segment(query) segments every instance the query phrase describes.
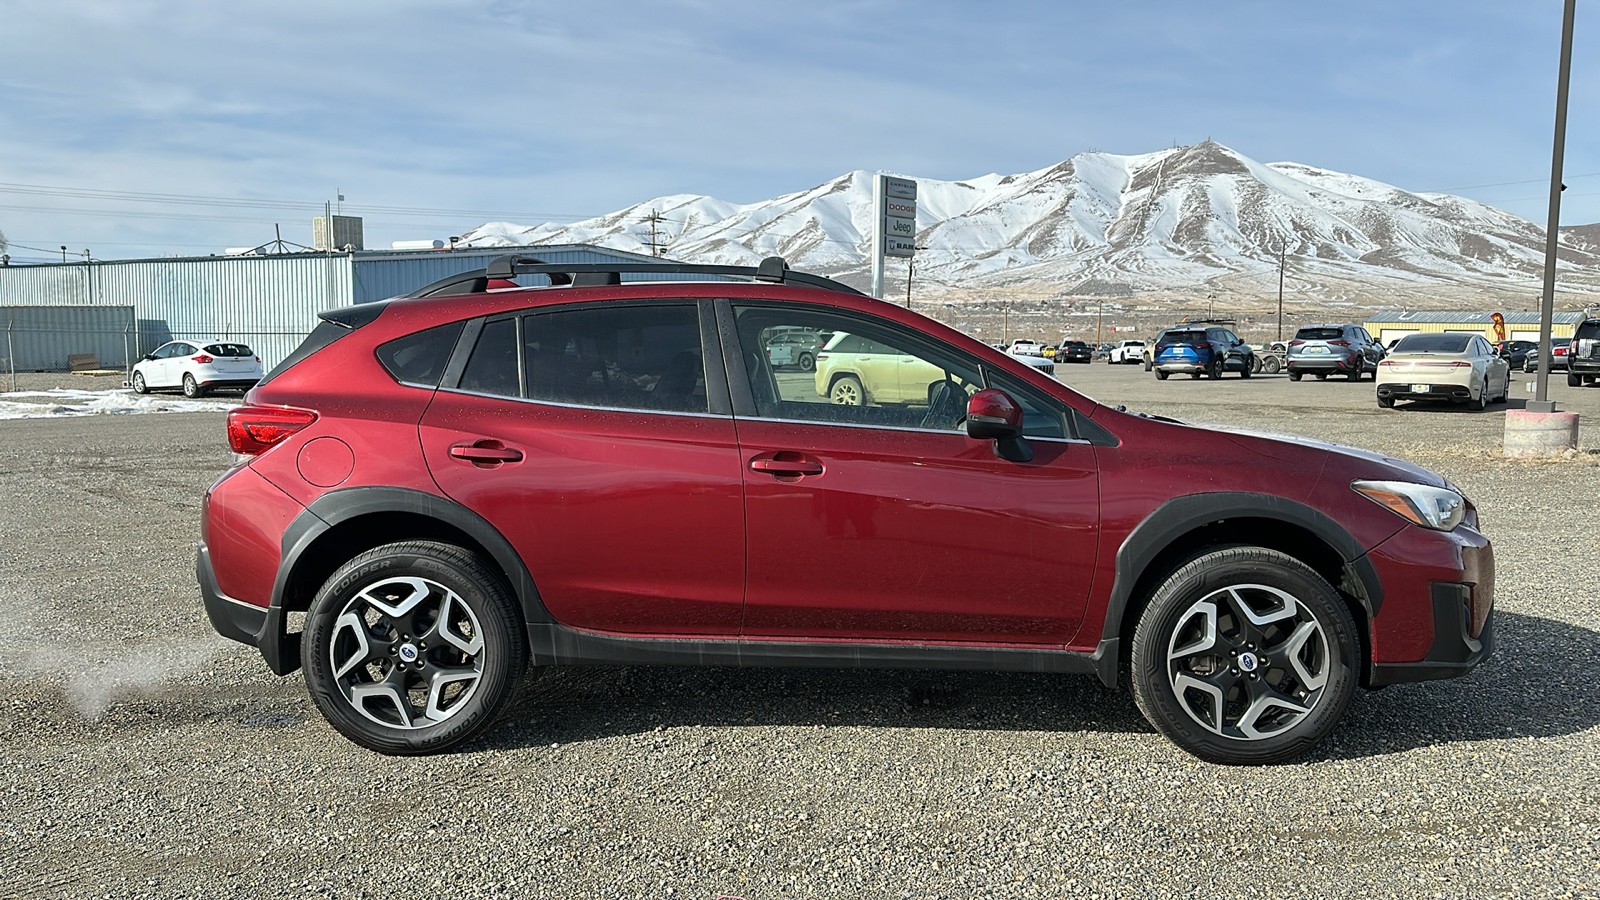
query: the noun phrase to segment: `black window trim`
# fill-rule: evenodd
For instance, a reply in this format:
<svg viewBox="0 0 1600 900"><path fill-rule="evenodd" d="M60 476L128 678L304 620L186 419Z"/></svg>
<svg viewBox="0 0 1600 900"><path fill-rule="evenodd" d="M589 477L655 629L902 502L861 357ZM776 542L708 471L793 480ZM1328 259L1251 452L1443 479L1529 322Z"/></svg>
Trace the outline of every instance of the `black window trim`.
<svg viewBox="0 0 1600 900"><path fill-rule="evenodd" d="M744 363L738 354L741 348L734 305L782 310L801 308L847 318L862 319L864 315L855 310L827 305L742 297L738 298L718 298L715 302L717 326L722 338L723 355L733 402L733 417L810 426L839 427L965 436L965 432L942 429L928 429L912 426L880 425L765 416L759 414ZM1063 410L1068 436L1059 438L1029 435L1026 440L1093 445L1100 443L1084 437L1080 422L1086 416L1070 404L1051 396L1010 373L998 369L992 364L936 339L910 331L904 331L914 344L922 344L928 349L972 357L985 387L991 386L992 370L1014 382L1037 403L1042 400ZM899 323L878 320L891 327L899 327Z"/></svg>
<svg viewBox="0 0 1600 900"><path fill-rule="evenodd" d="M706 298L641 298L636 298L553 304L543 303L495 313L468 320L441 378L438 390L465 395L564 408L604 411L725 419L733 415L726 373L723 366L713 364L714 360L724 357L713 301ZM459 385L469 358L483 329L488 323L511 318L516 320L518 346L522 345L522 318L526 316L588 310L639 307L658 308L662 306L686 306L694 308L699 327L708 411L680 411L585 404L492 394L460 389ZM520 352L518 358L519 393L527 394L525 363Z"/></svg>

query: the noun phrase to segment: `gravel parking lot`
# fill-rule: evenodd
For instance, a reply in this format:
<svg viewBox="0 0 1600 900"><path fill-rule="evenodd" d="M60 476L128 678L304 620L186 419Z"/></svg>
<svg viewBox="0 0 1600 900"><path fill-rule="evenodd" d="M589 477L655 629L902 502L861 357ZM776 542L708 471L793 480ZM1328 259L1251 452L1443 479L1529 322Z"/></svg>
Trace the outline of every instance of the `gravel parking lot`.
<svg viewBox="0 0 1600 900"><path fill-rule="evenodd" d="M1498 457L1504 409L1377 409L1371 382L1289 382L1285 376L1158 382L1138 367L1061 366L1058 377L1105 402L1187 419L1309 435L1401 454L1445 473L1474 497L1498 551L1499 652L1469 678L1361 693L1332 739L1300 764L1260 769L1222 769L1190 758L1149 729L1128 700L1087 678L1010 674L593 668L556 670L531 686L507 719L465 753L405 760L374 755L340 739L312 708L299 676L272 677L255 651L214 636L200 606L192 566L201 494L231 462L216 411L1 421L0 676L9 689L0 713L0 897L236 897L240 896L795 897L1593 897L1600 894L1600 554L1595 512L1600 493L1600 388L1552 387L1561 407L1583 414L1582 451L1568 459L1519 463Z"/></svg>

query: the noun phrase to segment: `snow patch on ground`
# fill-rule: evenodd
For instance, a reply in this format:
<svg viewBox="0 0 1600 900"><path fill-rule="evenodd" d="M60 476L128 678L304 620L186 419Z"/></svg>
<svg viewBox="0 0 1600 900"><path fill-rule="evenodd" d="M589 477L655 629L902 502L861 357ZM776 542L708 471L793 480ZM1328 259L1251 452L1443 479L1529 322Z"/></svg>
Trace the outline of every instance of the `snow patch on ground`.
<svg viewBox="0 0 1600 900"><path fill-rule="evenodd" d="M113 415L177 412L227 411L238 406L243 402L237 399L193 400L153 395L138 395L127 389L117 389L96 391L76 389L56 389L41 391L0 392L0 419L71 417L108 414Z"/></svg>

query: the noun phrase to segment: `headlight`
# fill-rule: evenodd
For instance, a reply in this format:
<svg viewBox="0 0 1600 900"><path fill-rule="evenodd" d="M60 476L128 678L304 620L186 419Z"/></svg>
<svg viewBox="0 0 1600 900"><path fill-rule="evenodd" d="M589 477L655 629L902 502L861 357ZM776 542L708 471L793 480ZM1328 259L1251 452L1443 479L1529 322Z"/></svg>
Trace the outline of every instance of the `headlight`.
<svg viewBox="0 0 1600 900"><path fill-rule="evenodd" d="M1465 498L1457 491L1414 483L1390 481L1357 481L1352 484L1353 490L1417 525L1435 530L1450 531L1462 522L1466 507Z"/></svg>

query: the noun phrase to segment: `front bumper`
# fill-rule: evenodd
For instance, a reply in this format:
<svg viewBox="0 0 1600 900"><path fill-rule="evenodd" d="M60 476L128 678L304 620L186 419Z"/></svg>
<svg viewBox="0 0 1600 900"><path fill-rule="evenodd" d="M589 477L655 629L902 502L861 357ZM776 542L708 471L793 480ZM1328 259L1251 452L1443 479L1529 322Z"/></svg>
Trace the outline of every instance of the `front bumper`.
<svg viewBox="0 0 1600 900"><path fill-rule="evenodd" d="M1493 609L1486 610L1476 638L1473 634L1473 586L1464 584L1435 583L1432 587L1433 642L1425 657L1418 661L1399 663L1376 663L1372 665L1369 686L1379 687L1391 684L1461 677L1493 653L1494 645Z"/></svg>

